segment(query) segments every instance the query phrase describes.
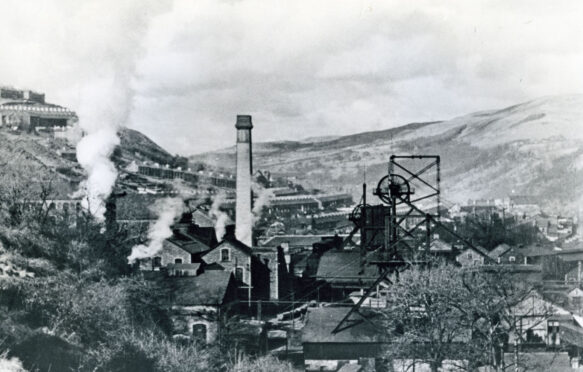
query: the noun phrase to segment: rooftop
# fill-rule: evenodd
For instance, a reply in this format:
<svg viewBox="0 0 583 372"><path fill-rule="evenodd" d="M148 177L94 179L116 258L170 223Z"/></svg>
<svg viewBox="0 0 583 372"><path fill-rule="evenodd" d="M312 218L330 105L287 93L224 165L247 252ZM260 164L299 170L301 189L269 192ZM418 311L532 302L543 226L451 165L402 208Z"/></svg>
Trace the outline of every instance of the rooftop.
<svg viewBox="0 0 583 372"><path fill-rule="evenodd" d="M353 326L345 328L336 333L332 332L351 308L349 307L321 307L319 308L308 308L306 324L303 329L302 339L302 343L377 343L386 342L387 335L383 333L382 328L376 327L373 320L373 324L363 320L359 315L350 316L349 321L354 321Z"/></svg>
<svg viewBox="0 0 583 372"><path fill-rule="evenodd" d="M261 244L263 246L271 246L275 247L279 246L284 243L287 243L290 247L295 247L299 246L311 248L314 243L320 242L327 238L333 238L333 235L279 235L270 238Z"/></svg>
<svg viewBox="0 0 583 372"><path fill-rule="evenodd" d="M378 267L367 264L362 269L360 263L360 252L356 250L352 251L330 249L321 256L315 278L324 280L330 283L343 284L347 284L359 282L373 283L379 276Z"/></svg>
<svg viewBox="0 0 583 372"><path fill-rule="evenodd" d="M210 250L212 250L219 249L223 247L228 246L237 249L242 252L249 256L253 255L253 251L250 247L233 237L225 237L217 246Z"/></svg>
<svg viewBox="0 0 583 372"><path fill-rule="evenodd" d="M203 211L196 209L192 214L192 222L200 227L214 227L215 225L215 221L205 213Z"/></svg>
<svg viewBox="0 0 583 372"><path fill-rule="evenodd" d="M210 247L205 244L195 237L186 233L182 231L175 230L170 238L166 239L171 243L179 247L189 253L194 254L205 252L210 250Z"/></svg>
<svg viewBox="0 0 583 372"><path fill-rule="evenodd" d="M201 305L219 305L223 304L231 278L231 272L212 270L193 277L179 277L168 279L172 288L174 289L174 299L173 303L176 305L188 306Z"/></svg>
<svg viewBox="0 0 583 372"><path fill-rule="evenodd" d="M494 249L488 253L488 256L494 260L496 260L500 257L502 256L510 250L511 250L511 247L507 244L501 244L497 246Z"/></svg>

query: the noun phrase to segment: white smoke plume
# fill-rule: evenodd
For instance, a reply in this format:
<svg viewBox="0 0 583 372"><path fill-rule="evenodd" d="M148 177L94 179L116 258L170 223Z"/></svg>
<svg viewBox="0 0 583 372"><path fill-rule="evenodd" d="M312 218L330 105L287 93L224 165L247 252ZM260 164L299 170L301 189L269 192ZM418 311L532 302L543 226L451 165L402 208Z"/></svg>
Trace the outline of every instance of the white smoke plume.
<svg viewBox="0 0 583 372"><path fill-rule="evenodd" d="M85 135L77 145L77 157L79 162L89 175L78 190L83 194L83 202L88 211L99 220L103 220L105 209L105 199L110 195L117 177L117 171L110 157L120 142L118 131L126 125L133 106L134 92L132 85L138 62L143 53L143 42L153 17L160 14L165 7L153 2L146 4L141 1L126 1L116 12L112 21L105 21L104 27L111 27L117 31L112 38L99 41L97 52L104 54L91 56L97 61L90 62L95 68L92 74L88 74L78 92L80 101L78 108L79 124ZM90 14L108 14L106 5L98 2L92 2L80 11Z"/></svg>
<svg viewBox="0 0 583 372"><path fill-rule="evenodd" d="M229 220L228 215L224 212L220 210L221 205L225 202L226 196L224 192L220 192L214 197L212 205L208 215L212 218L216 219L215 226L215 233L217 241L223 240L226 230L226 225Z"/></svg>
<svg viewBox="0 0 583 372"><path fill-rule="evenodd" d="M253 183L252 188L254 193L257 194L257 198L254 201L252 212L253 216L253 225L257 224L261 218L263 208L269 206L273 198L275 197L271 189L265 188L261 185L257 183Z"/></svg>
<svg viewBox="0 0 583 372"><path fill-rule="evenodd" d="M128 256L128 261L131 265L138 259L148 258L151 257L161 250L164 240L172 236L172 231L171 226L181 215L185 209L184 201L180 196L173 198L166 198L159 200L154 204L153 209L158 212L158 219L150 228L148 232L148 239L149 243L146 245L143 244L133 247L130 256Z"/></svg>

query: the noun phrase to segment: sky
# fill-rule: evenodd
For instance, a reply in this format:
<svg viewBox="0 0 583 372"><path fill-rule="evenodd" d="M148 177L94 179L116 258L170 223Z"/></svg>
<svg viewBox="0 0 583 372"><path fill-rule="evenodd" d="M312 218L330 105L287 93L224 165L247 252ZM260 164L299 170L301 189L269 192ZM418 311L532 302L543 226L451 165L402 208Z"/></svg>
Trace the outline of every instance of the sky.
<svg viewBox="0 0 583 372"><path fill-rule="evenodd" d="M0 84L45 92L49 101L77 110L80 120L90 126L129 127L143 132L173 154L188 155L231 146L236 142L234 126L237 113L253 115L253 141L300 140L308 137L333 136L390 128L411 122L441 120L481 110L500 108L543 96L583 92L583 2L578 0L404 1L343 0L242 1L192 0L53 0L37 1L3 0L0 6Z"/></svg>

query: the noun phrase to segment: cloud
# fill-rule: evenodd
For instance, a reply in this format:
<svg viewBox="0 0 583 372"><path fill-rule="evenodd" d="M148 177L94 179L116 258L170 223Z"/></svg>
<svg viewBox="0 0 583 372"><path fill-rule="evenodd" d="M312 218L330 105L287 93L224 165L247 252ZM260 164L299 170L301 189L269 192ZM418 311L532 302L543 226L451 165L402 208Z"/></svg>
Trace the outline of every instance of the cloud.
<svg viewBox="0 0 583 372"><path fill-rule="evenodd" d="M583 3L577 0L564 0L551 4L546 1L377 1L298 1L282 3L256 0L237 1L175 0L160 16L152 17L143 42L144 54L139 57L136 74L130 82L135 95L127 114L129 125L144 132L172 152L187 154L224 147L234 143L234 123L236 114L252 114L254 118L254 140L292 139L323 135L336 135L386 128L416 121L445 119L477 110L501 107L540 96L580 92L583 82L580 67L583 63L583 26L578 18L583 12ZM99 1L88 7L82 2L53 0L39 5L13 1L0 19L0 42L7 47L0 62L0 76L3 82L38 88L65 105L78 109L83 86L94 76L110 73L116 60L118 40L142 27L120 2ZM143 8L152 14L161 13L153 1Z"/></svg>

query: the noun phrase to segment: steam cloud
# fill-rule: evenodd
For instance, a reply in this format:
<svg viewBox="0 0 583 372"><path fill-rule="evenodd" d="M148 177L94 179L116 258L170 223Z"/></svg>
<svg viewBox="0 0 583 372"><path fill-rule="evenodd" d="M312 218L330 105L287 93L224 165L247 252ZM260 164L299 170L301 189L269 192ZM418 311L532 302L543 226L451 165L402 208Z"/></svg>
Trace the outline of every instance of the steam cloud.
<svg viewBox="0 0 583 372"><path fill-rule="evenodd" d="M220 192L216 196L213 201L211 208L209 212L210 217L216 219L215 226L215 233L217 241L221 241L225 235L227 222L229 219L228 215L224 212L220 210L220 206L222 205L226 198L224 193Z"/></svg>
<svg viewBox="0 0 583 372"><path fill-rule="evenodd" d="M274 197L272 190L268 188L264 188L261 184L253 183L252 188L255 193L257 197L254 201L252 212L253 216L253 226L260 220L263 208L269 206L269 205Z"/></svg>
<svg viewBox="0 0 583 372"><path fill-rule="evenodd" d="M105 200L110 194L117 178L117 170L110 159L113 152L120 142L118 132L127 122L131 112L135 93L132 84L139 59L143 51L142 45L152 19L166 8L152 2L145 4L140 1L131 1L123 4L116 14L116 18L110 26L117 30L112 40L99 40L102 55L95 57L93 73L84 77L83 85L79 90L80 101L78 109L79 124L85 135L77 144L77 159L88 174L88 178L81 183L77 195L82 194L84 207L99 220L104 220ZM103 13L99 3L91 3L88 7L87 12L94 10L96 15Z"/></svg>
<svg viewBox="0 0 583 372"><path fill-rule="evenodd" d="M148 237L149 243L146 245L141 244L133 247L131 254L128 257L128 261L131 265L138 259L148 258L151 257L161 250L164 240L172 236L171 226L181 215L185 208L183 199L179 197L173 198L166 198L159 200L154 204L153 209L159 212L158 219L150 228L148 232Z"/></svg>

